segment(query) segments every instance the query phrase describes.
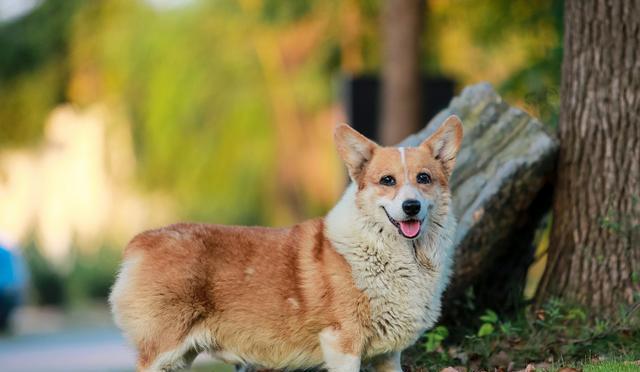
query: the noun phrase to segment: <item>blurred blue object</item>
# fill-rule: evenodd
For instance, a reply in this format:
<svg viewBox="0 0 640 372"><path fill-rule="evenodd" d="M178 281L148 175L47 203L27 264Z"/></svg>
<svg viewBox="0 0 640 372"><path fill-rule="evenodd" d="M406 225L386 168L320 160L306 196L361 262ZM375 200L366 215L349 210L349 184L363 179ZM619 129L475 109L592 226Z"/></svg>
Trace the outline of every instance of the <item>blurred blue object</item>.
<svg viewBox="0 0 640 372"><path fill-rule="evenodd" d="M24 294L26 290L27 274L24 262L21 256L14 251L9 250L6 246L0 245L0 330L5 330L8 326L8 322L11 312L22 302Z"/></svg>

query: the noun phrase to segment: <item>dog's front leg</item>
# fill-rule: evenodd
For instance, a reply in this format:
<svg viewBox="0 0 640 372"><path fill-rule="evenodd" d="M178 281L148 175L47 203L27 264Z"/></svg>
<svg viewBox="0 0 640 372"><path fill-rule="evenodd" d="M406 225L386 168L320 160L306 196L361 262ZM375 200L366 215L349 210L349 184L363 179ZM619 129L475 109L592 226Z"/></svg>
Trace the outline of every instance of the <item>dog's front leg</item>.
<svg viewBox="0 0 640 372"><path fill-rule="evenodd" d="M360 350L355 346L355 342L343 331L331 327L325 329L319 334L320 344L322 350L325 366L329 372L359 372L361 360L360 357Z"/></svg>
<svg viewBox="0 0 640 372"><path fill-rule="evenodd" d="M375 357L372 361L371 365L376 372L402 372L401 363L401 352L394 352L380 355Z"/></svg>

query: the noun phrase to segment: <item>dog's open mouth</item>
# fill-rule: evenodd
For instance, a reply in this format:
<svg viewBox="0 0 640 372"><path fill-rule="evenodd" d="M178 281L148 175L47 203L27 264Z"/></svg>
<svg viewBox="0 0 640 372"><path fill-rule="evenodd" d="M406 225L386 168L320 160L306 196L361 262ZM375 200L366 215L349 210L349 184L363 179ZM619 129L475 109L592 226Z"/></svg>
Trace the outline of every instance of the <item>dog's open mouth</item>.
<svg viewBox="0 0 640 372"><path fill-rule="evenodd" d="M401 235L408 239L412 239L418 236L420 232L421 226L422 221L415 219L409 219L402 221L397 221L391 217L384 207L382 207L389 220L393 225L397 227Z"/></svg>

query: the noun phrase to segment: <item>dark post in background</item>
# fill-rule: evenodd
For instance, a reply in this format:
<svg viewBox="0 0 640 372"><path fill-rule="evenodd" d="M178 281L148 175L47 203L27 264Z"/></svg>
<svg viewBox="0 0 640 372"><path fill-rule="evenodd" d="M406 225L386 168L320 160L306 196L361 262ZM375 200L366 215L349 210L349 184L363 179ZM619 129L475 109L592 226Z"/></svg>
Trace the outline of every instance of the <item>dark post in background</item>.
<svg viewBox="0 0 640 372"><path fill-rule="evenodd" d="M386 145L390 145L400 142L404 137L392 143L387 143L379 137L381 122L381 83L379 77L371 75L345 77L343 81L343 98L347 114L348 123L361 133L368 137ZM423 126L441 110L447 107L454 94L454 81L444 77L423 77L419 80L421 87L422 93L418 108L419 112L417 126L409 134Z"/></svg>
<svg viewBox="0 0 640 372"><path fill-rule="evenodd" d="M427 9L425 0L385 0L381 18L382 52L381 76L355 76L346 78L343 87L344 99L349 122L354 128L383 145L392 145L396 144L425 125L438 111L447 106L453 95L454 86L453 81L440 77L423 77L420 72L421 38Z"/></svg>

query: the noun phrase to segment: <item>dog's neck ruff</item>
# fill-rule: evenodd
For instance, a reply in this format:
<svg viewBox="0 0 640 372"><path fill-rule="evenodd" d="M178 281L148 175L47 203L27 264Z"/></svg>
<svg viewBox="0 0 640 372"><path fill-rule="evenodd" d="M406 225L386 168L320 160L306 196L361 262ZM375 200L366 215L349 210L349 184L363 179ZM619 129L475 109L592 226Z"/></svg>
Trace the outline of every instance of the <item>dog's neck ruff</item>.
<svg viewBox="0 0 640 372"><path fill-rule="evenodd" d="M399 351L413 344L423 331L433 326L440 314L441 295L448 282L452 265L453 247L452 241L455 228L455 219L444 203L441 211L435 211L434 215L426 220L422 236L415 240L410 240L401 236L395 228L382 224L358 208L356 201L356 186L351 184L339 202L326 217L325 233L337 251L342 254L350 265L356 286L369 297L371 312L371 324L369 346L366 354L373 355L382 352Z"/></svg>

